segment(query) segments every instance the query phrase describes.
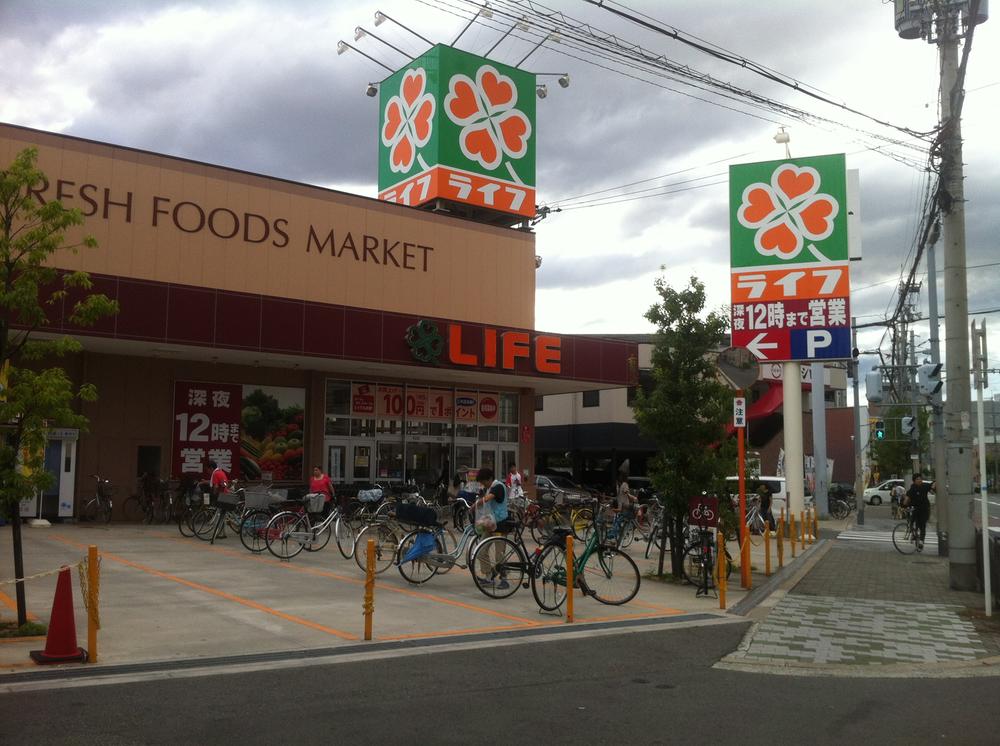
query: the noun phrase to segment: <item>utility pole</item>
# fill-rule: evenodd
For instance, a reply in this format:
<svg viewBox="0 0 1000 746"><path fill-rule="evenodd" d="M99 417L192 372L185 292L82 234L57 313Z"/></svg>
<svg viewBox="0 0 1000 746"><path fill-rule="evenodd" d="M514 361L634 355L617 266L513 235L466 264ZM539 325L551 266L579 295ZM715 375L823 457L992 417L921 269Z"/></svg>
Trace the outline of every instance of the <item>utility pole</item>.
<svg viewBox="0 0 1000 746"><path fill-rule="evenodd" d="M949 586L957 590L975 590L977 586L975 535L972 520L972 442L970 417L971 399L964 205L964 190L960 117L963 94L958 79L958 41L961 36L970 37L976 24L987 21L987 14L980 11L980 0L929 3L922 0L898 0L895 4L895 27L901 38L910 39L923 38L939 47L941 78L940 186L935 199L942 214L944 267L946 398L944 404L945 433L947 442L948 526Z"/></svg>
<svg viewBox="0 0 1000 746"><path fill-rule="evenodd" d="M916 355L915 332L909 331L909 362L910 366L907 370L907 379L908 399L911 403L911 416L913 417L914 429L911 434L911 458L913 462L912 473L918 473L922 471L922 456L920 444L919 408L917 402L916 371L917 361Z"/></svg>
<svg viewBox="0 0 1000 746"><path fill-rule="evenodd" d="M944 131L941 169L944 251L946 394L944 410L947 447L949 553L950 587L957 590L975 591L978 584L976 568L975 535L971 517L972 499L972 440L969 420L971 404L964 201L964 179L960 120L956 115L963 92L956 89L958 58L958 12L954 11L938 15L939 45L941 64L941 106Z"/></svg>

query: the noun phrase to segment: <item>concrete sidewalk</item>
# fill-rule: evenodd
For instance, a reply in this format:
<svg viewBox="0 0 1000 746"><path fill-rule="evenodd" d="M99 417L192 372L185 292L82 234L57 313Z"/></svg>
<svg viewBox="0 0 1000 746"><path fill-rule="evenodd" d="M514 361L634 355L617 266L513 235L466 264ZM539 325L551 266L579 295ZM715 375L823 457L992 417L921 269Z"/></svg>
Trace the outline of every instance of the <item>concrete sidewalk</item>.
<svg viewBox="0 0 1000 746"><path fill-rule="evenodd" d="M749 615L757 621L737 651L721 661L720 667L775 673L884 676L1000 674L1000 622L983 617L983 594L948 590L948 560L930 552L902 556L891 544L892 518L869 516L864 527L855 527L823 542L816 555L805 563L763 603Z"/></svg>

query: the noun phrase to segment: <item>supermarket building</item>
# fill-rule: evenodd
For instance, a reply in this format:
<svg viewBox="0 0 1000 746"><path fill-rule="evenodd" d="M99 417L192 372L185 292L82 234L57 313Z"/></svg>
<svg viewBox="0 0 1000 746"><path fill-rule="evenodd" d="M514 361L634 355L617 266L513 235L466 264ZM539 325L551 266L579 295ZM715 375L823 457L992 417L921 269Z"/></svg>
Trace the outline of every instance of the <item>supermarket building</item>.
<svg viewBox="0 0 1000 746"><path fill-rule="evenodd" d="M24 148L34 147L47 181L37 186L34 197L81 209L87 221L66 243L75 243L85 233L95 236L99 248L57 252L52 263L60 269L89 271L95 290L120 303L119 313L83 330L68 321L73 296L52 310L44 334L70 335L82 342L83 352L61 362L75 382L95 383L100 400L81 406L90 423L89 432L52 428L45 465L57 478L52 488L23 514L69 518L94 491L92 473L111 480L121 497L130 494L142 472L173 478L203 474L209 458L228 466L234 477L300 485L315 464L341 485L402 482L428 483L463 466L534 466L534 404L536 396L630 385L636 375L635 343L538 332L534 327L536 237L527 230L501 227L294 182L0 123L0 162L7 164Z"/></svg>

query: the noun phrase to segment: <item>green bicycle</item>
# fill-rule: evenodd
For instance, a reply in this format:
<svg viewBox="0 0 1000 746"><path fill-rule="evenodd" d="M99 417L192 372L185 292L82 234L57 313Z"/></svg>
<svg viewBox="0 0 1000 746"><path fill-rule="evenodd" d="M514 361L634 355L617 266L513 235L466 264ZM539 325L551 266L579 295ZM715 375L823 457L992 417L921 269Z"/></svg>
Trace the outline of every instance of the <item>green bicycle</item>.
<svg viewBox="0 0 1000 746"><path fill-rule="evenodd" d="M583 593L606 605L622 605L633 599L638 592L641 580L639 570L632 558L612 545L603 543L603 533L598 527L599 514L595 500L595 506L592 528L589 532L581 554L573 559L574 583ZM571 529L557 529L553 538L543 549L536 560L531 578L532 593L540 608L546 611L557 611L566 600L567 589L565 536L570 533Z"/></svg>

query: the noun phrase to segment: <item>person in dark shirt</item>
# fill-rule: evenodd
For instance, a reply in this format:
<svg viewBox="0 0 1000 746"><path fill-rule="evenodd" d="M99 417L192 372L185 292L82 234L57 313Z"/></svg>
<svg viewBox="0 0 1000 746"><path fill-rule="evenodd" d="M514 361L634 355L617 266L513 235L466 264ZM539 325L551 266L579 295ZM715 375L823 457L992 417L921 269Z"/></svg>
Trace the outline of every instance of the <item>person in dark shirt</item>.
<svg viewBox="0 0 1000 746"><path fill-rule="evenodd" d="M903 500L904 507L909 506L913 508L913 518L917 547L918 551L922 550L926 531L926 524L929 518L930 506L928 494L931 486L923 483L922 474L916 473L913 476L913 481Z"/></svg>

